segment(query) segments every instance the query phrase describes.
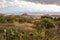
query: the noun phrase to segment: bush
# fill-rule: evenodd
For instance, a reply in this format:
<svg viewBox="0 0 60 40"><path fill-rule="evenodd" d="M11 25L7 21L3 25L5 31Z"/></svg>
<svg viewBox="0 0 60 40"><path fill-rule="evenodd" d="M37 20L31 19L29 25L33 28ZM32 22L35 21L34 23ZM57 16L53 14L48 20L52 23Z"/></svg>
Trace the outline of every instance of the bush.
<svg viewBox="0 0 60 40"><path fill-rule="evenodd" d="M41 16L42 20L44 18L54 19L50 16Z"/></svg>

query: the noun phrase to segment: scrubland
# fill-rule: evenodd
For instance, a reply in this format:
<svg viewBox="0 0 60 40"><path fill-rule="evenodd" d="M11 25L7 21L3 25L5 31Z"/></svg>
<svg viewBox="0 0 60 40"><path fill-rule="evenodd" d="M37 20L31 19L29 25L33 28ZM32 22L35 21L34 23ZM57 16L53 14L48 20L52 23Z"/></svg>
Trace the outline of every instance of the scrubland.
<svg viewBox="0 0 60 40"><path fill-rule="evenodd" d="M42 16L38 18L37 17L33 17L29 15L7 15L3 16L5 15L0 15L0 40L60 40L60 17L56 18L55 16L54 18L50 16Z"/></svg>

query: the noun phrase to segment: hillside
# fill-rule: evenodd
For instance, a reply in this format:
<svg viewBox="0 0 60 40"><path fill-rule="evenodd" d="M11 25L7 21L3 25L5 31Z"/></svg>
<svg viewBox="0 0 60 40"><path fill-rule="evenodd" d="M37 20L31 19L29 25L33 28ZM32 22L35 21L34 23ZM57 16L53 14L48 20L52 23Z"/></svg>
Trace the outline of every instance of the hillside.
<svg viewBox="0 0 60 40"><path fill-rule="evenodd" d="M60 30L59 32L60 28L60 16L54 15L48 15L50 16L46 15L39 16L41 15L37 16L39 15L30 15L26 14L18 15L5 15L1 14L0 17L0 39L3 40L60 40ZM53 17L54 17L54 18L53 19Z"/></svg>

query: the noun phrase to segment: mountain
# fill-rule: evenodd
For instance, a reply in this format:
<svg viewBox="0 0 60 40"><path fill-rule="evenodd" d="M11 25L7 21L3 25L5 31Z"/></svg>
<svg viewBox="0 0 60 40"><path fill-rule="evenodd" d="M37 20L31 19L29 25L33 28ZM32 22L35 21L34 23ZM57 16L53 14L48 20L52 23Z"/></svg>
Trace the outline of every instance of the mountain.
<svg viewBox="0 0 60 40"><path fill-rule="evenodd" d="M10 12L12 11L8 12L9 11L5 12L4 11L0 14L9 14L16 15L20 15L26 13L30 15L60 15L60 12L26 12L14 11Z"/></svg>

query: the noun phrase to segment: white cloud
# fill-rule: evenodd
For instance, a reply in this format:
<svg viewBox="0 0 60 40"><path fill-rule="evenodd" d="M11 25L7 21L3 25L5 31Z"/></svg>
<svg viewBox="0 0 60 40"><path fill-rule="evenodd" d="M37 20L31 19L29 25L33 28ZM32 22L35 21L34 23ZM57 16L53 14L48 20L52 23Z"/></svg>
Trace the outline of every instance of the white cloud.
<svg viewBox="0 0 60 40"><path fill-rule="evenodd" d="M4 1L0 2L0 7L1 9L0 10L3 11L3 10L6 11L7 10L12 11L16 11L29 12L60 12L60 6L59 6L52 4L39 4L41 3L37 4L32 2L22 1L14 0L16 1Z"/></svg>

